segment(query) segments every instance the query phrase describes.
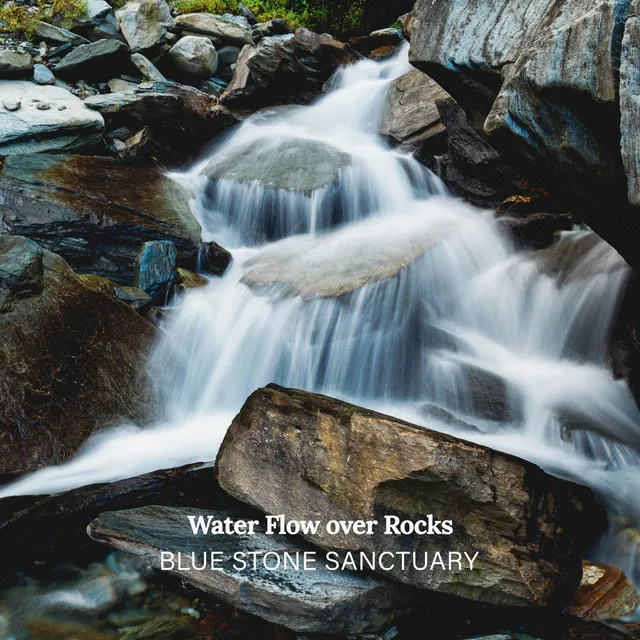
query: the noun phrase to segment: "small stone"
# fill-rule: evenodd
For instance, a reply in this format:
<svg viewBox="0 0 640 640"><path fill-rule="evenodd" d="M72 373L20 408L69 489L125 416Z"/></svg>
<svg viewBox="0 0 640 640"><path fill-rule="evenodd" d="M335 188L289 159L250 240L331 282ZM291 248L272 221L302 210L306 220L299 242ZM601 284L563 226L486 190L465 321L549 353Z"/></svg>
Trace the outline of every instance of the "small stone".
<svg viewBox="0 0 640 640"><path fill-rule="evenodd" d="M58 108L59 111L63 111L67 109L67 106L65 105L59 105Z"/></svg>
<svg viewBox="0 0 640 640"><path fill-rule="evenodd" d="M33 80L36 84L43 85L53 85L55 82L55 75L44 65L39 63L34 65L34 70Z"/></svg>
<svg viewBox="0 0 640 640"><path fill-rule="evenodd" d="M22 105L20 101L10 100L6 100L2 102L3 107L8 111L12 112L16 111L20 109Z"/></svg>
<svg viewBox="0 0 640 640"><path fill-rule="evenodd" d="M157 81L162 82L166 80L164 76L153 64L150 60L140 53L133 53L131 56L131 61L138 69L144 78L153 82Z"/></svg>
<svg viewBox="0 0 640 640"><path fill-rule="evenodd" d="M42 111L47 110L48 110L52 107L51 106L48 102L39 102L37 105L37 109Z"/></svg>

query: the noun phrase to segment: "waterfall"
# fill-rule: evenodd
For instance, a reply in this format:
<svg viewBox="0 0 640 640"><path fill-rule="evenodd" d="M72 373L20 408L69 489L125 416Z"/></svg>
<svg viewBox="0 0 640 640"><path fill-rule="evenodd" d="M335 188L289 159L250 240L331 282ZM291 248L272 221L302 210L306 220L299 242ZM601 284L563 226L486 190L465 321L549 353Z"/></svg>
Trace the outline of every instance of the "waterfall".
<svg viewBox="0 0 640 640"><path fill-rule="evenodd" d="M363 61L339 72L330 91L312 106L275 108L255 114L210 150L206 158L175 178L190 189L205 239L214 239L232 250L234 261L226 275L184 295L170 312L150 363L161 415L151 428L124 425L93 437L75 457L61 465L33 473L2 489L1 495L51 493L90 483L111 481L165 467L214 458L227 427L251 391L270 382L331 395L528 458L554 474L593 486L614 513L640 522L639 481L640 412L624 381L616 380L606 365L607 349L618 304L630 272L617 253L588 229L565 232L551 248L539 251L520 251L498 230L492 212L479 210L451 196L436 176L408 155L392 150L376 133L391 81L410 70L405 48L395 58L381 63Z"/></svg>

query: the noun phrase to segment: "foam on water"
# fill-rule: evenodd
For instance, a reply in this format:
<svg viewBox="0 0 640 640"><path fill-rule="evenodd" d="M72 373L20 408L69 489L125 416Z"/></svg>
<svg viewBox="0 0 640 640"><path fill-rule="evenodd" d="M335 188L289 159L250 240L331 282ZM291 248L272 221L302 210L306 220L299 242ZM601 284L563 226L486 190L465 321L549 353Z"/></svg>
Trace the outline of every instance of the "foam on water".
<svg viewBox="0 0 640 640"><path fill-rule="evenodd" d="M57 492L87 483L110 481L170 466L214 458L227 426L250 392L270 382L326 393L528 458L555 474L591 485L625 526L640 521L639 463L640 413L625 383L615 379L605 364L609 337L629 270L617 253L588 230L566 233L551 249L540 252L517 251L499 232L491 215L450 197L438 179L413 159L390 149L375 133L391 81L409 70L406 48L394 59L378 64L366 60L342 71L332 91L313 106L274 110L251 117L188 172L175 177L192 190L194 206L205 235L231 247L235 259L226 275L183 297L165 325L150 362L162 417L157 425L145 428L124 426L91 439L75 457L60 466L36 472L3 489L0 496ZM350 158L327 186L301 192L255 181L209 180L204 174L248 149L262 149L260 175L276 175L282 149L317 144ZM619 538L600 553L621 566L635 565L637 543L621 544Z"/></svg>

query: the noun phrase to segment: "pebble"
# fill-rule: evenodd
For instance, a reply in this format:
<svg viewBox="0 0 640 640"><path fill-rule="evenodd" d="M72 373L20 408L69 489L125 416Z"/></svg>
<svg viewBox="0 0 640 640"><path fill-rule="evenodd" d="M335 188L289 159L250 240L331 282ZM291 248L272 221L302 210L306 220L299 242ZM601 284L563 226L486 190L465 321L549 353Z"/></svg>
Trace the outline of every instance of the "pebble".
<svg viewBox="0 0 640 640"><path fill-rule="evenodd" d="M20 101L10 101L6 100L8 101L3 101L2 106L8 111L12 112L16 111L20 109L22 105Z"/></svg>
<svg viewBox="0 0 640 640"><path fill-rule="evenodd" d="M52 107L51 106L48 102L39 102L37 105L37 109L40 110L48 110Z"/></svg>
<svg viewBox="0 0 640 640"><path fill-rule="evenodd" d="M55 82L55 78L53 74L45 65L39 64L35 64L34 67L33 80L36 84L43 85L53 85Z"/></svg>

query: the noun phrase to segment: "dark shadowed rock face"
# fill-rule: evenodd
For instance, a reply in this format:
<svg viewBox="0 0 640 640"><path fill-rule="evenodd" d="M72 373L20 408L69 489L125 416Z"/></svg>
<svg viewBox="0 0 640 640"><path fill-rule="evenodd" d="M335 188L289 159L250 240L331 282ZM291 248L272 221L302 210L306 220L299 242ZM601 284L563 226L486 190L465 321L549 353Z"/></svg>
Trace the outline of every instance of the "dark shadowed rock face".
<svg viewBox="0 0 640 640"><path fill-rule="evenodd" d="M14 156L7 159L0 174L0 219L5 230L32 238L47 248L58 253L80 272L106 276L122 284L133 284L135 258L142 242L154 240L168 240L176 244L179 265L194 268L200 247L200 227L190 211L187 193L158 169L130 167L108 158L77 156L51 156L50 155Z"/></svg>
<svg viewBox="0 0 640 640"><path fill-rule="evenodd" d="M0 317L0 475L29 471L61 460L79 447L95 429L125 419L143 420L148 410L147 389L142 377L144 358L155 336L154 327L132 309L103 291L98 285L79 279L63 259L24 238L0 235L0 297L3 301Z"/></svg>
<svg viewBox="0 0 640 640"><path fill-rule="evenodd" d="M471 126L487 134L495 148L518 155L529 167L529 174L546 182L558 197L571 198L575 208L580 208L586 222L614 246L632 263L639 264L640 228L637 214L630 209L626 195L628 180L633 182L637 167L634 116L635 66L634 21L627 18L635 12L629 1L603 0L575 0L571 2L503 0L467 5L449 1L419 0L412 15L410 60L447 90L467 112ZM624 166L620 151L621 107ZM631 202L635 204L635 186L629 186ZM617 88L621 62L620 87L620 106ZM627 37L622 47L626 21Z"/></svg>
<svg viewBox="0 0 640 640"><path fill-rule="evenodd" d="M218 570L180 571L176 568L171 572L202 590L240 609L300 632L309 632L353 635L385 630L414 600L402 586L387 580L355 573L327 570L320 552L313 571L285 569L269 570L262 568L247 570L237 569L234 553L274 553L283 560L285 552L292 556L313 549L301 541L291 537L267 535L258 529L254 535L215 535L215 550L223 554L224 560L218 564ZM213 548L210 537L193 535L187 516L196 514L221 520L236 515L228 511L207 511L155 506L101 514L87 529L93 539L142 557L157 569L161 566L161 551L183 552L183 563L192 566L189 554L194 553L197 567L202 565L202 553L210 553Z"/></svg>
<svg viewBox="0 0 640 640"><path fill-rule="evenodd" d="M407 584L487 602L512 605L544 605L567 602L576 590L581 574L580 555L600 534L606 518L588 489L551 477L532 464L492 450L322 396L271 385L254 393L235 419L224 440L217 461L217 474L222 489L270 514L285 514L288 519L331 520L377 519L382 522L387 514L414 521L430 514L437 520L453 519L452 536L383 535L383 527L374 536L341 535L329 536L322 530L307 538L321 547L386 551L464 550L479 554L474 571L431 572L395 569L390 575Z"/></svg>

